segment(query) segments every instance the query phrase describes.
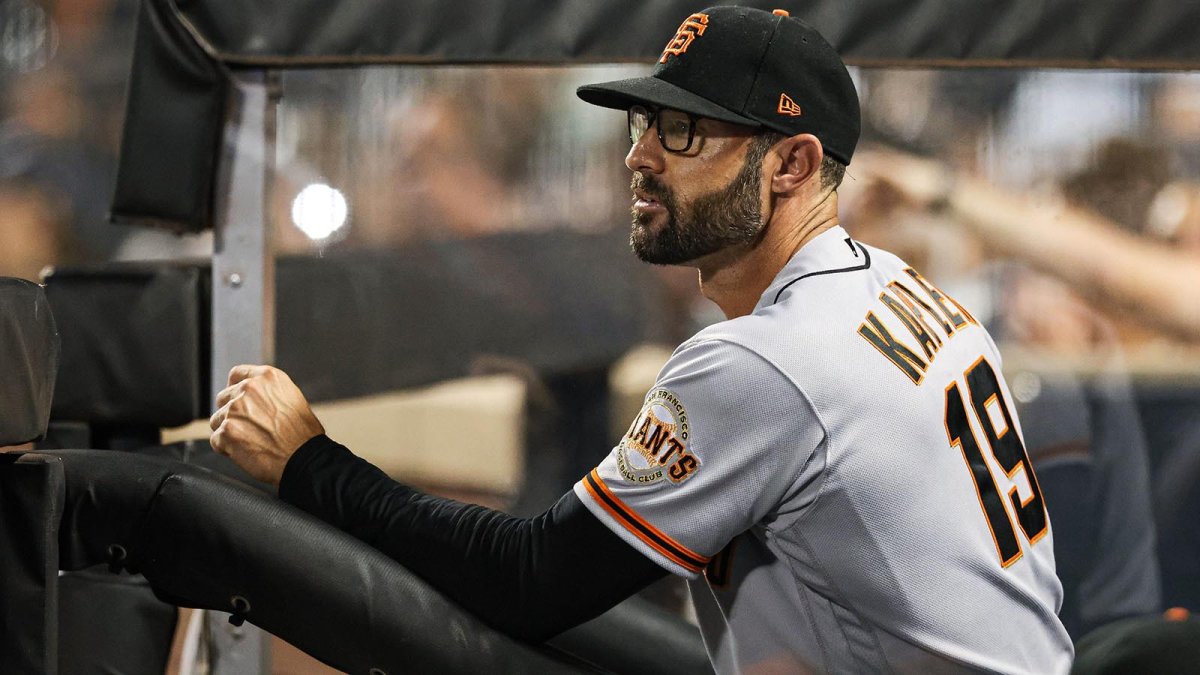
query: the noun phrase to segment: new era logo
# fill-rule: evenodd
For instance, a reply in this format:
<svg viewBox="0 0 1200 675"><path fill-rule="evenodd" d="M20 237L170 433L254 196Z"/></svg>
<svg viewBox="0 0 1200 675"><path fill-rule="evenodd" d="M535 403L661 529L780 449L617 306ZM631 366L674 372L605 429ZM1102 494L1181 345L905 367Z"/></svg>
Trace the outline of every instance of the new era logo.
<svg viewBox="0 0 1200 675"><path fill-rule="evenodd" d="M696 13L690 16L681 24L674 37L669 41L660 58L660 63L666 63L669 57L673 55L677 56L684 54L697 36L702 36L706 31L709 19L708 14Z"/></svg>
<svg viewBox="0 0 1200 675"><path fill-rule="evenodd" d="M800 106L785 93L781 93L780 99L778 104L777 113L790 116L800 116L803 114Z"/></svg>

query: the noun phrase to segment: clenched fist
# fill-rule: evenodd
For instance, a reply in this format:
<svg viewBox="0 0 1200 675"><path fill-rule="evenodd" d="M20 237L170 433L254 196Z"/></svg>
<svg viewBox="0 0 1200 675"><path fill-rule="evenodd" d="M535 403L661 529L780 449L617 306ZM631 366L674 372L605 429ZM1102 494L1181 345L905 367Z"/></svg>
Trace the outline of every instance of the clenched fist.
<svg viewBox="0 0 1200 675"><path fill-rule="evenodd" d="M299 447L312 438L324 433L324 429L312 411L303 394L286 373L271 366L239 365L230 370L227 387L216 397L217 411L210 417L211 445L216 451L227 456L256 479L275 485L279 484L286 463Z"/></svg>

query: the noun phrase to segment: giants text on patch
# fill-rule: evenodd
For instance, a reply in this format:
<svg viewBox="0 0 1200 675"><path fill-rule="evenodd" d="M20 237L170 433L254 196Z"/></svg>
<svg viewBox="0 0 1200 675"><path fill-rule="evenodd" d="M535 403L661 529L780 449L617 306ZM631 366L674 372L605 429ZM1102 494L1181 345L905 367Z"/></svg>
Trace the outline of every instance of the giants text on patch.
<svg viewBox="0 0 1200 675"><path fill-rule="evenodd" d="M683 405L675 395L664 389L656 389L649 394L641 411L630 428L617 447L616 457L618 470L627 481L638 483L654 483L665 477L673 483L681 483L691 476L700 466L699 459L688 450L690 431L687 415Z"/></svg>

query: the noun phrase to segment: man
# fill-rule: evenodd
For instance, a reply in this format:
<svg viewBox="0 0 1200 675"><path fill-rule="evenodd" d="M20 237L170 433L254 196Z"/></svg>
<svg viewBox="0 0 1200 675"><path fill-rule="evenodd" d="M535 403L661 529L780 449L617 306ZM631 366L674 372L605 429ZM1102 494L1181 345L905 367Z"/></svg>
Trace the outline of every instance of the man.
<svg viewBox="0 0 1200 675"><path fill-rule="evenodd" d="M542 639L602 611L667 572L687 576L709 654L719 672L868 672L977 669L1042 673L1068 670L1073 649L1054 613L1061 599L1044 505L1024 451L994 345L969 312L895 257L852 240L838 225L836 187L858 139L859 113L854 85L836 53L815 31L784 13L716 6L688 17L667 45L652 76L580 88L583 100L628 111L632 146L625 163L633 173L633 251L646 261L698 267L703 291L728 317L678 347L615 450L544 515L527 520L423 495L388 478L328 438L288 376L266 366L237 366L212 418L213 445L262 480L279 483L281 498L377 546L486 621L521 638Z"/></svg>

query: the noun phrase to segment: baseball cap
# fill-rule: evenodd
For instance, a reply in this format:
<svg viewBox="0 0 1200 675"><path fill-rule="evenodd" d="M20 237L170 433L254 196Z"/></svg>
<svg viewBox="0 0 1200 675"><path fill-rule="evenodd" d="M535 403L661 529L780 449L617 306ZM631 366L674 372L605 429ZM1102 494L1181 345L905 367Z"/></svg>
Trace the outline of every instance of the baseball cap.
<svg viewBox="0 0 1200 675"><path fill-rule="evenodd" d="M581 86L576 94L586 102L607 108L626 109L637 103L665 107L731 123L775 130L789 136L809 132L821 140L827 154L848 165L860 134L860 114L857 93L844 64L830 44L812 27L780 10L769 12L748 7L718 6L699 11L686 18L668 42L650 76Z"/></svg>

